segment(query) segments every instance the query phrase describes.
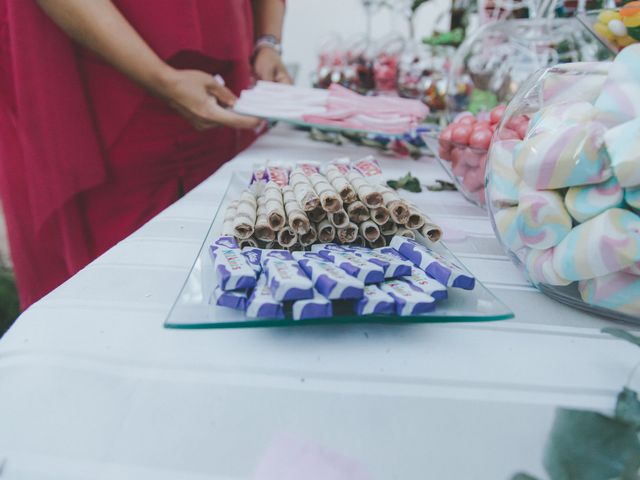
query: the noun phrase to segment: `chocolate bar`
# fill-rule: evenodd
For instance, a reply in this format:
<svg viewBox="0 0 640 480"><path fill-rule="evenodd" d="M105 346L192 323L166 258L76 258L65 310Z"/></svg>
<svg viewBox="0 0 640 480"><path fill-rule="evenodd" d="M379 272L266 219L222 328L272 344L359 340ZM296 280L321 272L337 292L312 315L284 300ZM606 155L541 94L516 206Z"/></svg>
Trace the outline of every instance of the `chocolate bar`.
<svg viewBox="0 0 640 480"><path fill-rule="evenodd" d="M331 300L346 299L360 299L363 295L364 285L362 281L347 274L344 270L316 253L309 253L297 252L293 255L299 260L299 265L312 280L315 289L327 298Z"/></svg>
<svg viewBox="0 0 640 480"><path fill-rule="evenodd" d="M261 262L263 270L266 274L268 284L276 301L286 301L313 298L313 285L311 281L300 267L290 252L282 250L263 250L261 258Z"/></svg>
<svg viewBox="0 0 640 480"><path fill-rule="evenodd" d="M275 300L268 284L266 275L261 275L258 279L257 284L247 302L246 312L247 318L268 319L280 319L284 318L283 307L282 303Z"/></svg>
<svg viewBox="0 0 640 480"><path fill-rule="evenodd" d="M391 247L409 260L416 266L424 271L431 277L437 280L444 285L467 290L472 290L475 286L475 278L467 273L460 267L429 248L420 244L415 241L405 237L395 236L391 242Z"/></svg>
<svg viewBox="0 0 640 480"><path fill-rule="evenodd" d="M350 275L361 281L366 285L377 283L384 281L384 269L380 266L373 263L353 252L346 251L332 250L325 249L317 252L327 260L333 263Z"/></svg>
<svg viewBox="0 0 640 480"><path fill-rule="evenodd" d="M436 300L445 300L448 296L448 292L447 287L429 276L423 271L416 267L412 267L412 274L409 276L402 279L431 296Z"/></svg>
<svg viewBox="0 0 640 480"><path fill-rule="evenodd" d="M217 276L218 284L224 291L253 288L256 283L256 274L254 270L243 255L235 240L231 237L220 237L210 247L210 252Z"/></svg>
<svg viewBox="0 0 640 480"><path fill-rule="evenodd" d="M255 274L259 276L262 271L261 261L262 249L254 247L246 247L242 249L242 254L246 259L249 264L254 270L257 273Z"/></svg>
<svg viewBox="0 0 640 480"><path fill-rule="evenodd" d="M355 309L357 315L374 314L393 314L395 311L395 301L393 297L387 293L383 291L376 285L367 285L364 289L364 297L357 302Z"/></svg>
<svg viewBox="0 0 640 480"><path fill-rule="evenodd" d="M293 320L297 320L332 317L333 315L332 305L330 301L318 292L314 290L313 293L313 297L309 299L304 299L293 302L292 307Z"/></svg>
<svg viewBox="0 0 640 480"><path fill-rule="evenodd" d="M396 301L396 313L401 316L415 315L430 312L435 309L435 299L421 290L407 282L401 279L395 279L386 281L380 285L381 290L389 294Z"/></svg>
<svg viewBox="0 0 640 480"><path fill-rule="evenodd" d="M245 310L247 301L248 293L246 290L229 291L224 291L219 285L215 287L213 294L217 305L239 310Z"/></svg>

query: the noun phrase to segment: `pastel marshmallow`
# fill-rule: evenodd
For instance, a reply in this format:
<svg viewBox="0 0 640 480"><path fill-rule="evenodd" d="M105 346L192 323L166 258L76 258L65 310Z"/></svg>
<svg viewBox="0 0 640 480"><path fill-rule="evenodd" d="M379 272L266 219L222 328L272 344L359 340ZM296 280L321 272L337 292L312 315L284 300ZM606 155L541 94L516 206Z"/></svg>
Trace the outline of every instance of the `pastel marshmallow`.
<svg viewBox="0 0 640 480"><path fill-rule="evenodd" d="M494 213L493 219L495 228L498 234L499 239L506 248L511 251L516 252L524 247L524 245L520 236L517 219L518 215L518 207L510 207L499 210Z"/></svg>
<svg viewBox="0 0 640 480"><path fill-rule="evenodd" d="M542 94L544 103L554 103L579 100L592 103L594 102L600 93L607 78L607 74L611 66L609 62L578 62L574 63L559 65L551 69L545 76L543 80Z"/></svg>
<svg viewBox="0 0 640 480"><path fill-rule="evenodd" d="M553 256L553 267L560 276L569 280L582 280L605 275L622 270L640 260L640 217L630 211L617 208L612 208L577 226L556 246Z"/></svg>
<svg viewBox="0 0 640 480"><path fill-rule="evenodd" d="M624 190L624 199L627 204L632 208L640 210L640 187L635 188L628 188Z"/></svg>
<svg viewBox="0 0 640 480"><path fill-rule="evenodd" d="M527 134L527 138L532 137L544 132L555 131L569 124L573 125L586 123L595 119L598 114L598 110L594 107L592 103L584 101L569 101L571 102L556 103L546 106L540 110L531 117Z"/></svg>
<svg viewBox="0 0 640 480"><path fill-rule="evenodd" d="M598 277L580 282L578 287L582 299L587 303L606 308L629 315L636 317L640 317L640 276L633 275L626 273L617 272L604 276Z"/></svg>
<svg viewBox="0 0 640 480"><path fill-rule="evenodd" d="M622 206L623 202L623 190L614 176L612 178L603 183L569 188L565 196L564 201L566 207L571 216L577 221L582 223L594 217L608 209Z"/></svg>
<svg viewBox="0 0 640 480"><path fill-rule="evenodd" d="M640 186L640 118L635 119L619 125L608 130L604 135L604 140L611 163L611 167L614 174L621 186L626 187L631 187Z"/></svg>
<svg viewBox="0 0 640 480"><path fill-rule="evenodd" d="M489 172L487 176L487 190L491 203L501 207L514 206L518 204L519 191L518 186L521 180L513 165L514 151L517 145L522 142L519 140L499 140L493 142L489 153L490 165Z"/></svg>
<svg viewBox="0 0 640 480"><path fill-rule="evenodd" d="M523 244L532 248L544 250L557 245L572 229L572 220L564 205L562 196L555 191L540 191L525 187L520 191L519 203L517 210L516 224L519 236Z"/></svg>
<svg viewBox="0 0 640 480"><path fill-rule="evenodd" d="M527 274L533 284L543 284L557 286L566 286L573 282L560 276L555 270L553 266L553 260L554 248L544 250L529 249L524 256L524 263Z"/></svg>
<svg viewBox="0 0 640 480"><path fill-rule="evenodd" d="M579 185L600 183L611 177L611 171L608 164L607 154L603 148L603 138L606 128L598 122L590 122L585 124L575 125L568 125L553 131L543 132L524 141L516 148L514 166L522 180L531 187L538 190L555 189Z"/></svg>

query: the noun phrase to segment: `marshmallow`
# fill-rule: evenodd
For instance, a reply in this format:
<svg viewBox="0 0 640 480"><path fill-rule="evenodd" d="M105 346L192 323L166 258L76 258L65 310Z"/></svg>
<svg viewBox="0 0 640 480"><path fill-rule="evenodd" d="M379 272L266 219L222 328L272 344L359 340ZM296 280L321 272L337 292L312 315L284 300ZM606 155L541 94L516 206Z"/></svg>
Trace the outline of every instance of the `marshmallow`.
<svg viewBox="0 0 640 480"><path fill-rule="evenodd" d="M487 188L492 204L502 207L513 206L518 205L518 186L520 182L520 178L513 165L513 153L516 146L522 142L519 140L498 140L493 142L490 152L490 158L491 166L489 170Z"/></svg>
<svg viewBox="0 0 640 480"><path fill-rule="evenodd" d="M574 187L569 188L566 194L564 201L567 209L573 218L580 223L584 222L594 217L608 209L622 206L623 202L623 192L617 180L613 177L607 181L599 184Z"/></svg>
<svg viewBox="0 0 640 480"><path fill-rule="evenodd" d="M524 263L528 276L532 283L537 284L542 284L562 286L568 285L572 282L560 276L553 268L553 258L554 248L544 250L528 249L524 258Z"/></svg>
<svg viewBox="0 0 640 480"><path fill-rule="evenodd" d="M583 281L579 283L579 291L583 300L588 303L638 317L640 313L640 276L617 272L609 275L603 276L588 280Z"/></svg>
<svg viewBox="0 0 640 480"><path fill-rule="evenodd" d="M632 212L614 207L575 227L555 248L553 256L553 268L560 276L569 280L582 280L605 275L621 270L640 260L640 217Z"/></svg>
<svg viewBox="0 0 640 480"><path fill-rule="evenodd" d="M624 190L624 198L626 203L633 208L640 210L640 187L635 188L628 188Z"/></svg>
<svg viewBox="0 0 640 480"><path fill-rule="evenodd" d="M555 246L568 234L572 227L572 220L565 207L561 195L552 191L538 191L523 186L520 191L519 204L517 208L516 227L523 244L532 248L543 250Z"/></svg>
<svg viewBox="0 0 640 480"><path fill-rule="evenodd" d="M545 104L552 102L554 103L579 100L593 103L600 93L607 78L606 74L610 67L610 63L606 62L576 62L578 63L565 64L554 67L544 76L542 90L543 100Z"/></svg>
<svg viewBox="0 0 640 480"><path fill-rule="evenodd" d="M538 190L555 189L579 185L600 183L611 177L611 172L607 164L607 156L605 150L601 148L603 143L603 135L606 129L603 125L597 122L590 122L585 124L575 125L567 125L552 131L543 132L524 141L516 148L514 166L520 177L530 186Z"/></svg>
<svg viewBox="0 0 640 480"><path fill-rule="evenodd" d="M608 77L598 98L595 103L596 107L615 121L621 123L640 117L640 45L630 45L619 53L611 66Z"/></svg>
<svg viewBox="0 0 640 480"><path fill-rule="evenodd" d="M515 252L523 248L524 244L523 244L519 233L517 221L518 211L518 207L509 207L495 212L493 218L497 232L499 233L499 239L508 250Z"/></svg>
<svg viewBox="0 0 640 480"><path fill-rule="evenodd" d="M631 187L640 186L640 118L635 119L619 125L608 130L604 135L604 139L607 151L610 159L613 172L621 186L626 187Z"/></svg>
<svg viewBox="0 0 640 480"><path fill-rule="evenodd" d="M527 134L527 139L544 132L555 131L568 124L572 125L586 123L596 118L598 114L598 110L590 102L570 101L571 102L555 103L541 109L531 117Z"/></svg>

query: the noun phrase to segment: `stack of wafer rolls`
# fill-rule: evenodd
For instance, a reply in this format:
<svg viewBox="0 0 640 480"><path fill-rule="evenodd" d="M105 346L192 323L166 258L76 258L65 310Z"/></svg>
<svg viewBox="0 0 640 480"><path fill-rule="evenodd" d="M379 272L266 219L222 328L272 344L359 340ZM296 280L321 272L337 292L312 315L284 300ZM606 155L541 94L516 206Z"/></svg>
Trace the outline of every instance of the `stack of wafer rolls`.
<svg viewBox="0 0 640 480"><path fill-rule="evenodd" d="M442 231L418 206L402 197L395 191L381 183L381 170L374 159L368 157L353 163L353 168L343 159L330 163L321 169L319 165L311 163L299 163L294 168L263 166L254 172L251 186L229 204L225 212L222 230L223 235L235 236L240 244L276 249L305 250L315 243L338 243L368 246L373 248L386 246L394 234L414 239L418 233L433 242L440 240Z"/></svg>

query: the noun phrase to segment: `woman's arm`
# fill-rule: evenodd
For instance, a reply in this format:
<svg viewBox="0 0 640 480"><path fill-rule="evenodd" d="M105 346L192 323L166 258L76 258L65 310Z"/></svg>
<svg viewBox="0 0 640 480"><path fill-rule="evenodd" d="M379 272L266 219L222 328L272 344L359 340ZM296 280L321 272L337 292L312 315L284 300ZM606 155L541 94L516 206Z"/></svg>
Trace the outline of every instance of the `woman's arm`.
<svg viewBox="0 0 640 480"><path fill-rule="evenodd" d="M285 0L252 0L254 16L254 35L256 40L265 35L273 36L278 42L281 42L285 10ZM265 45L258 48L254 55L253 62L254 72L259 79L284 83L293 83L281 59L279 52L270 47Z"/></svg>
<svg viewBox="0 0 640 480"><path fill-rule="evenodd" d="M225 109L219 105L230 106L236 101L235 95L215 80L207 73L195 70L177 70L165 63L146 43L113 4L110 0L36 0L48 16L72 38L82 45L94 51L112 65L152 94L164 99L198 129L205 129L219 124L240 128L255 128L260 122L255 118L238 115Z"/></svg>

